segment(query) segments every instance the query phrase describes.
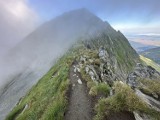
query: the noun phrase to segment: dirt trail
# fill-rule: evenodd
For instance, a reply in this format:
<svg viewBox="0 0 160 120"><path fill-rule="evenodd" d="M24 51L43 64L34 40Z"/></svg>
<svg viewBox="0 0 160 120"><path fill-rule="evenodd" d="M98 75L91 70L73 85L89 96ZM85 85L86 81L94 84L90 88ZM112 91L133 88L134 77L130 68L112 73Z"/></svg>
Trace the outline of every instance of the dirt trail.
<svg viewBox="0 0 160 120"><path fill-rule="evenodd" d="M92 120L92 113L93 109L92 111L91 101L88 95L86 84L84 83L84 79L83 81L80 74L77 70L76 73L74 70L77 63L73 63L70 69L70 76L71 84L72 90L71 88L70 94L69 103L67 111L65 115L65 120Z"/></svg>

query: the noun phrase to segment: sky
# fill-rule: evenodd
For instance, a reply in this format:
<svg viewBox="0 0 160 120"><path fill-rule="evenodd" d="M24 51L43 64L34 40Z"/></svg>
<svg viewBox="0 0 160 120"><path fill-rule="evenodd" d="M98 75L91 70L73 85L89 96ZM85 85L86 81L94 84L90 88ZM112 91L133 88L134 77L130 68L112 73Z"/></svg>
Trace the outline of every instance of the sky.
<svg viewBox="0 0 160 120"><path fill-rule="evenodd" d="M54 18L59 15L67 11L68 11L80 8L86 8L95 14L103 20L109 22L116 30L120 30L125 34L149 34L160 35L160 12L159 14L160 8L160 0L0 0L0 52L0 56L4 54L8 50L14 46L26 36L43 23Z"/></svg>
<svg viewBox="0 0 160 120"><path fill-rule="evenodd" d="M29 0L28 2L31 7L37 12L41 19L45 20L49 20L56 16L61 14L66 11L68 11L79 8L85 7L98 16L102 19L108 21L114 28L119 29L125 32L132 33L139 33L139 34L144 32L147 33L155 33L159 34L160 22L160 12L159 14L160 8L160 0L44 0L46 1L38 0ZM150 30L145 30L148 29Z"/></svg>

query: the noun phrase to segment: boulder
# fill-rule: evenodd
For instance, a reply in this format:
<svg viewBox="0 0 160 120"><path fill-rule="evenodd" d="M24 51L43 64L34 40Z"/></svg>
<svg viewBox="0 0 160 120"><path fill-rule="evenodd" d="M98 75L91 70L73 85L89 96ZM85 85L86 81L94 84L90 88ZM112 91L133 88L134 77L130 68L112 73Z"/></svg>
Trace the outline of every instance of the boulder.
<svg viewBox="0 0 160 120"><path fill-rule="evenodd" d="M98 52L99 58L104 62L108 62L106 61L110 59L108 59L109 57L109 56L107 52L104 48L104 47L101 46L99 49L99 54Z"/></svg>
<svg viewBox="0 0 160 120"><path fill-rule="evenodd" d="M78 83L81 84L82 84L82 83L81 79L78 79Z"/></svg>
<svg viewBox="0 0 160 120"><path fill-rule="evenodd" d="M87 62L86 61L86 57L82 56L80 58L80 62L83 63Z"/></svg>
<svg viewBox="0 0 160 120"><path fill-rule="evenodd" d="M127 81L126 81L128 85L130 85L132 87L137 87L138 85L138 81L137 80L138 78L143 79L158 79L160 76L159 72L154 69L153 67L149 66L145 66L140 63L137 63L137 64L133 72L130 73L127 78Z"/></svg>
<svg viewBox="0 0 160 120"><path fill-rule="evenodd" d="M85 68L86 73L88 73L92 80L95 81L95 80L98 81L100 80L98 75L93 65L87 65Z"/></svg>
<svg viewBox="0 0 160 120"><path fill-rule="evenodd" d="M80 72L80 70L79 65L75 65L77 66L74 66L74 72L77 73L75 72Z"/></svg>
<svg viewBox="0 0 160 120"><path fill-rule="evenodd" d="M86 66L85 68L85 72L88 73L89 73L89 67Z"/></svg>
<svg viewBox="0 0 160 120"><path fill-rule="evenodd" d="M96 80L95 75L93 72L94 71L89 71L89 74L92 80L95 81Z"/></svg>

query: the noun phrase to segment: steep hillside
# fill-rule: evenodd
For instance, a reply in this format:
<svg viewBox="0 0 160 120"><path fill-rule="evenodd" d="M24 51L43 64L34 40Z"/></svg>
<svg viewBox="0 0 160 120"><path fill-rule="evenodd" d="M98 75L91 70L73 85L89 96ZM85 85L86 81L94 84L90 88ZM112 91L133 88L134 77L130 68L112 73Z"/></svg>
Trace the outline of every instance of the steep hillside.
<svg viewBox="0 0 160 120"><path fill-rule="evenodd" d="M93 119L97 120L101 120L105 119L110 120L122 120L149 119L153 119L157 120L160 119L159 87L160 83L158 79L160 78L160 73L150 66L148 66L140 60L138 55L121 32L115 30L106 22L104 22L94 15L85 9L79 9L81 10L72 11L56 18L52 22L56 24L53 26L45 24L41 27L33 34L42 42L37 42L33 39L29 39L21 43L21 46L28 45L23 49L21 47L15 49L22 49L20 53L28 49L27 46L35 47L31 43L37 43L36 50L29 54L37 54L39 59L51 55L52 60L52 52L54 52L54 42L51 40L58 40L56 45L62 45L64 38L66 41L66 50L61 58L58 59L53 66L29 91L25 96L20 98L15 106L7 116L5 120L15 120L13 119L22 120L60 120L64 119L67 120L84 119L89 120ZM48 35L49 39L45 39L43 31ZM48 34L46 30L51 29ZM54 32L56 32L55 36L52 35ZM39 55L39 51L43 53ZM71 30L73 32L67 32ZM41 56L45 53L45 56ZM45 62L50 62L49 60Z"/></svg>
<svg viewBox="0 0 160 120"><path fill-rule="evenodd" d="M100 33L105 29L109 31L109 24L105 23L100 19L89 11L85 9L77 9L79 10L74 10L63 14L58 17L47 22L42 25L30 34L20 43L13 49L9 53L4 62L10 67L4 69L6 75L6 79L2 81L6 81L6 85L4 86L3 90L0 90L0 118L4 118L9 111L14 107L15 103L19 100L21 96L24 96L29 89L49 70L58 57L60 57L73 43L82 38L86 38L89 36L96 36L96 33ZM5 78L1 78L0 80L3 79Z"/></svg>
<svg viewBox="0 0 160 120"><path fill-rule="evenodd" d="M108 120L117 120L121 119L125 120L131 119L135 120L135 117L139 117L143 114L145 120L146 116L149 118L159 119L160 118L158 110L149 106L147 102L143 101L137 94L137 93L128 86L125 82L129 78L120 78L119 75L125 73L125 69L120 71L119 66L120 62L117 56L112 60L113 56L108 52L107 48L101 47L108 45L101 43L106 42L110 39L105 39L101 36L102 39L89 39L81 40L77 43L73 45L71 49L61 58L58 61L42 79L34 86L32 88L25 97L20 99L16 106L7 117L6 119L9 120L15 119L19 120L30 119L59 120L60 119L73 120L77 118L90 120L92 119L99 120L103 120L106 116ZM124 67L129 68L126 63L121 65ZM114 63L114 60L117 60L118 65ZM120 72L117 75L117 69ZM142 90L143 92L143 87L141 87Z"/></svg>
<svg viewBox="0 0 160 120"><path fill-rule="evenodd" d="M157 63L160 64L160 47L156 47L158 48L155 48L143 51L144 52L140 52L140 54L150 59L151 59Z"/></svg>
<svg viewBox="0 0 160 120"><path fill-rule="evenodd" d="M152 60L141 55L140 54L140 59L146 64L153 67L154 68L158 71L160 72L160 65L156 63Z"/></svg>
<svg viewBox="0 0 160 120"><path fill-rule="evenodd" d="M9 53L5 61L10 67L5 71L8 73L7 77L8 77L6 85L2 91L0 98L0 118L4 118L9 111L13 108L15 104L21 97L25 95L28 90L49 70L58 57L65 53L70 46L74 43L79 40L90 39L94 39L96 45L90 46L95 48L95 46L99 47L104 44L107 44L103 47L108 50L107 53L111 58L111 62L114 66L117 74L119 78L126 78L128 70L132 69L136 62L135 62L138 58L138 56L134 50L132 49L127 40L121 33L114 30L108 23L103 21L92 13L85 9L79 9L69 12L65 13L50 21L45 23L30 34L20 43L13 49ZM99 39L104 41L98 43L96 40ZM9 75L12 74L12 76Z"/></svg>

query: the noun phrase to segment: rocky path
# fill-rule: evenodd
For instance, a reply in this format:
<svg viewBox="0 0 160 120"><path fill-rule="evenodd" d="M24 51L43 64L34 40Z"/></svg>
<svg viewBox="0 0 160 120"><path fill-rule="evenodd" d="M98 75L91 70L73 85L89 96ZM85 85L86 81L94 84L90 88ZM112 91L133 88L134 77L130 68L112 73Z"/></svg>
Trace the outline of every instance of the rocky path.
<svg viewBox="0 0 160 120"><path fill-rule="evenodd" d="M75 67L77 64L78 63L73 63L73 64L70 69L70 74L71 86L72 88L70 92L69 105L67 111L65 115L65 120L92 120L92 110L90 98L89 98L86 85L82 79L78 69L75 69Z"/></svg>

